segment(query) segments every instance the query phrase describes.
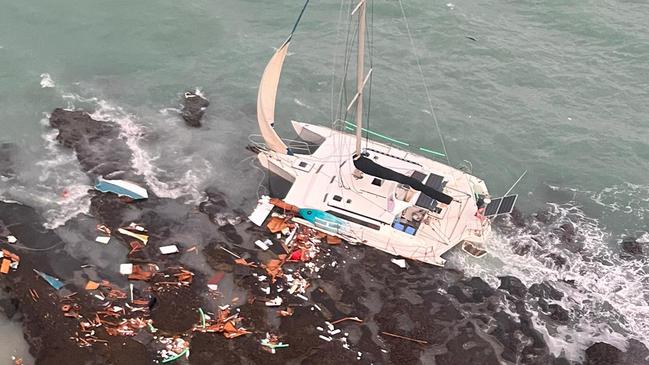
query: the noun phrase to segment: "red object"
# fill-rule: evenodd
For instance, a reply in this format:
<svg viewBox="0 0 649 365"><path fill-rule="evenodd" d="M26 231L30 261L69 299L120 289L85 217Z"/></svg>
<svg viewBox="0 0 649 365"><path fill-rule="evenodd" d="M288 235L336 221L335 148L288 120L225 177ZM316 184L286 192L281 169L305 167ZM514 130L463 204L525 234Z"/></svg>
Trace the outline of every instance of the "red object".
<svg viewBox="0 0 649 365"><path fill-rule="evenodd" d="M223 278L225 274L224 272L220 271L218 272L216 272L208 281L208 285L217 285Z"/></svg>
<svg viewBox="0 0 649 365"><path fill-rule="evenodd" d="M289 261L300 261L302 257L302 250L300 249L293 251L289 257Z"/></svg>

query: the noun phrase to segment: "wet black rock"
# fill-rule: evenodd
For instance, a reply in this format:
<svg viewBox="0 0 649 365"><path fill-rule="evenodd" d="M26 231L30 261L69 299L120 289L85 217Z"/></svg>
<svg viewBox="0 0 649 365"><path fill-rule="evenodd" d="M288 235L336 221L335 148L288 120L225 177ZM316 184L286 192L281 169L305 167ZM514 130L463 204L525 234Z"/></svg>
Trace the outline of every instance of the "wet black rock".
<svg viewBox="0 0 649 365"><path fill-rule="evenodd" d="M501 283L499 288L508 292L512 295L520 299L524 298L527 292L527 288L518 278L510 276L499 277Z"/></svg>
<svg viewBox="0 0 649 365"><path fill-rule="evenodd" d="M615 347L606 343L598 342L591 346L586 350L586 358L585 365L610 365L621 364L622 362L623 355L622 351Z"/></svg>
<svg viewBox="0 0 649 365"><path fill-rule="evenodd" d="M548 306L549 316L554 320L562 323L566 323L568 322L570 318L569 316L569 312L561 306L557 304L549 304Z"/></svg>
<svg viewBox="0 0 649 365"><path fill-rule="evenodd" d="M546 282L540 284L536 284L531 285L529 289L529 293L534 296L540 298L559 300L563 298L563 293L556 289Z"/></svg>
<svg viewBox="0 0 649 365"><path fill-rule="evenodd" d="M562 242L566 243L573 242L576 234L576 230L574 225L571 223L565 223L560 226L560 238Z"/></svg>
<svg viewBox="0 0 649 365"><path fill-rule="evenodd" d="M471 278L460 282L452 286L448 289L448 293L456 297L457 300L461 303L468 303L466 302L477 303L484 302L486 298L487 298L494 294L495 290L492 288L484 281L480 278L476 277Z"/></svg>
<svg viewBox="0 0 649 365"><path fill-rule="evenodd" d="M58 130L57 140L66 147L74 149L78 160L83 170L92 177L102 176L114 178L132 178L133 174L127 173L130 169L131 151L124 140L120 138L120 130L117 124L92 119L89 114L83 111L72 111L56 108L50 116L50 125Z"/></svg>
<svg viewBox="0 0 649 365"><path fill-rule="evenodd" d="M188 91L184 93L183 102L182 116L188 126L195 127L201 127L201 120L210 102L197 93Z"/></svg>
<svg viewBox="0 0 649 365"><path fill-rule="evenodd" d="M562 267L567 263L567 259L562 255L558 253L550 253L544 257L548 259L558 268Z"/></svg>
<svg viewBox="0 0 649 365"><path fill-rule="evenodd" d="M642 244L636 240L637 239L630 237L628 237L624 239L621 245L622 246L622 250L627 254L633 255L635 256L644 254L643 253Z"/></svg>

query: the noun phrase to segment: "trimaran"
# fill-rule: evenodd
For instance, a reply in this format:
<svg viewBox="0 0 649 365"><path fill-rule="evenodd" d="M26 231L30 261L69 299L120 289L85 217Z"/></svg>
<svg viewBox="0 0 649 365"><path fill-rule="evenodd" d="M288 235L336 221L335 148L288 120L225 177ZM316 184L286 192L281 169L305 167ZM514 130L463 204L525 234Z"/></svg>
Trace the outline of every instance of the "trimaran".
<svg viewBox="0 0 649 365"><path fill-rule="evenodd" d="M293 121L292 125L302 141L315 148L314 151L283 141L274 130L276 96L283 64L294 32L308 4L307 0L289 37L276 51L266 66L260 82L257 103L257 119L264 142L258 146L258 161L267 169L292 184L283 201L299 208L300 216L294 220L330 234L335 234L352 243L363 243L394 255L442 266L446 260L440 256L460 243L464 251L478 258L486 253L486 242L491 230L491 217L512 211L516 195L491 200L485 181L465 171L399 148L390 138L383 143L367 138L363 144L363 132L376 136L380 135L363 128L365 90L373 70L365 74L366 0L360 0L349 15L357 20L356 82L355 93L347 109L355 112L355 124L339 119L329 127Z"/></svg>

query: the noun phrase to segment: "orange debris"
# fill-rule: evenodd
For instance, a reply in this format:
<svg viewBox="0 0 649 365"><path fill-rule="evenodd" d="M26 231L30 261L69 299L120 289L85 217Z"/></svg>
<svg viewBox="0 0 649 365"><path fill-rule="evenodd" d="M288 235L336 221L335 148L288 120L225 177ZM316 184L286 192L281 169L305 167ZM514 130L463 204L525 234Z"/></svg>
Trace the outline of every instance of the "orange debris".
<svg viewBox="0 0 649 365"><path fill-rule="evenodd" d="M0 268L0 272L4 274L6 274L9 272L10 266L11 261L7 259L3 259Z"/></svg>
<svg viewBox="0 0 649 365"><path fill-rule="evenodd" d="M271 233L276 233L280 232L285 228L289 227L289 225L286 221L286 219L278 217L272 217L267 224L267 228L269 229Z"/></svg>
<svg viewBox="0 0 649 365"><path fill-rule="evenodd" d="M89 280L85 287L85 290L94 290L99 288L100 284L91 280Z"/></svg>
<svg viewBox="0 0 649 365"><path fill-rule="evenodd" d="M339 238L335 236L329 235L327 235L326 238L327 243L331 245L337 245L342 243L342 240Z"/></svg>
<svg viewBox="0 0 649 365"><path fill-rule="evenodd" d="M270 198L270 203L274 205L279 208L280 208L286 211L290 211L294 213L298 213L299 212L299 208L293 205L286 203L283 201L279 199L275 198Z"/></svg>

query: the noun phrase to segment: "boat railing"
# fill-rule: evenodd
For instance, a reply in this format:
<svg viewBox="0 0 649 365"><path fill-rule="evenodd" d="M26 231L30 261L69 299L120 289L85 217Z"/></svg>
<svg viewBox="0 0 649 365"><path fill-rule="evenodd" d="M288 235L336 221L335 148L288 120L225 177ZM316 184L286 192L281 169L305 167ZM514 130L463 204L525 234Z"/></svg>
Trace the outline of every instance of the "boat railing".
<svg viewBox="0 0 649 365"><path fill-rule="evenodd" d="M282 138L282 140L294 153L303 154L308 154L312 153L307 142L298 140ZM250 146L261 151L268 151L269 149L266 144L264 140L262 135L258 134L251 134L248 138Z"/></svg>

